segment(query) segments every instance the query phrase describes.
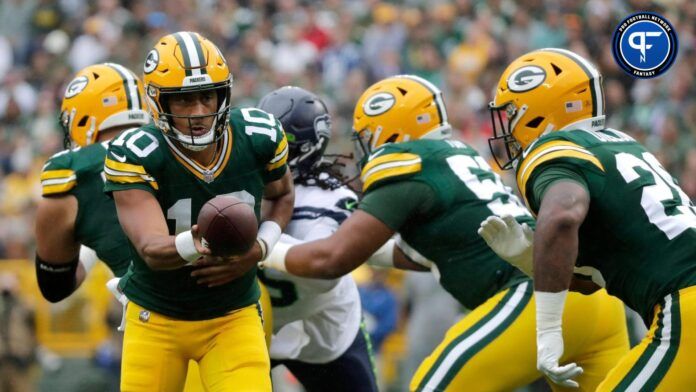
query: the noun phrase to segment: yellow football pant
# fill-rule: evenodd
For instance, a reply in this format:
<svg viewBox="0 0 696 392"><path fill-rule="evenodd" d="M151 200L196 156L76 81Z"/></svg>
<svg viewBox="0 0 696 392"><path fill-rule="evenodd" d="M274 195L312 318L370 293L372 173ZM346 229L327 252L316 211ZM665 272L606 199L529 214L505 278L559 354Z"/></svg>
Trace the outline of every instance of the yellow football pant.
<svg viewBox="0 0 696 392"><path fill-rule="evenodd" d="M411 381L410 389L418 391L508 391L527 384L541 376L536 367L536 350L535 309L532 282L527 281L500 292L465 316L447 332L443 341L423 362ZM575 379L580 383L580 389L567 389L575 391L594 391L610 370L629 349L623 303L601 290L589 296L571 292L567 298L563 319L564 353L560 363L576 362L584 368L584 373ZM549 382L556 392L565 389Z"/></svg>
<svg viewBox="0 0 696 392"><path fill-rule="evenodd" d="M656 306L654 319L645 338L626 355L621 360L600 385L597 391L686 391L696 389L696 285L665 297L661 303Z"/></svg>
<svg viewBox="0 0 696 392"><path fill-rule="evenodd" d="M122 365L121 390L125 392L136 391L179 392L183 389L189 360L198 362L203 389L207 391L271 391L270 363L259 312L257 305L252 305L215 319L198 321L186 321L174 319L149 311L130 301L127 308Z"/></svg>
<svg viewBox="0 0 696 392"><path fill-rule="evenodd" d="M266 287L259 280L258 282L261 294L259 302L262 310L262 318L267 347L270 351L270 345L273 327L273 317L270 296ZM184 392L204 392L205 390L202 384L198 364L194 361L189 361L184 390Z"/></svg>

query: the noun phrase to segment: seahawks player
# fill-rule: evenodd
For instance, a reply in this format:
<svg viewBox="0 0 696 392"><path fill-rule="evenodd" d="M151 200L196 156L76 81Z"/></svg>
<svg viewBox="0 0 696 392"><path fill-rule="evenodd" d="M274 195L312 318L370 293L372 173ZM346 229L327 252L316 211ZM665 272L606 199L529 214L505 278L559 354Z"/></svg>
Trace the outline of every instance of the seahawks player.
<svg viewBox="0 0 696 392"><path fill-rule="evenodd" d="M300 278L278 271L268 269L259 271L259 278L271 292L274 320L274 333L271 349L272 365L284 364L298 379L308 391L376 391L377 387L371 359L370 343L361 321L361 306L356 284L349 275L330 280ZM305 241L323 238L331 235L350 214L357 203L357 196L330 173L331 165L321 160L330 138L330 118L325 103L312 93L299 87L286 86L270 93L262 98L258 107L275 116L282 124L289 141L288 163L293 175L295 188L295 202L293 216L285 231L290 236Z"/></svg>
<svg viewBox="0 0 696 392"><path fill-rule="evenodd" d="M448 139L451 132L440 90L417 76L402 75L385 79L368 88L357 103L354 116L354 132L359 150L365 153L362 176L364 196L357 210L329 238L295 246L281 242L263 264L301 276L333 278L351 271L381 246L382 264L414 269L430 268L439 273L441 285L471 311L448 331L443 341L421 365L411 381L411 389L421 391L463 390L492 391L510 390L529 383L541 375L536 368L534 305L532 283L527 276L495 255L477 234L479 223L491 214L514 216L519 222L533 223L533 219L482 157L466 144ZM629 349L622 304L602 290L590 296L569 295L569 311L563 315L574 328L566 330L569 349L566 359L584 364L586 372L578 378L588 388L598 385L611 367ZM386 242L396 231L400 234L396 247Z"/></svg>
<svg viewBox="0 0 696 392"><path fill-rule="evenodd" d="M230 108L231 74L219 48L198 33L179 32L162 37L148 54L144 66L146 100L155 123L126 131L111 142L105 162L106 183L105 191L113 195L120 223L128 237L133 264L118 285L130 301L126 314L121 389L131 391L181 391L189 359L198 362L204 389L211 391L250 390L271 391L270 367L258 305L259 293L255 265L275 244L293 212L292 178L287 168L287 140L280 124L272 115L255 108ZM209 249L202 246L194 221L206 200L221 194L233 195L252 205L260 221L260 206L263 199L265 212L254 247L246 254L232 258L212 257ZM213 288L199 284L191 274L201 263L208 270L236 268L240 278Z"/></svg>
<svg viewBox="0 0 696 392"><path fill-rule="evenodd" d="M89 66L79 71L68 85L62 102L60 122L65 134L66 148L70 148L70 140L77 147L59 152L50 158L44 166L41 176L42 197L37 206L35 235L37 240L36 269L38 285L44 297L51 302L57 302L67 297L78 288L91 268L99 259L103 260L116 276L122 276L127 270L130 260L130 254L126 248L127 240L118 222L113 201L103 194L103 165L108 141L127 128L146 125L150 118L144 109L142 82L131 71L113 62Z"/></svg>
<svg viewBox="0 0 696 392"><path fill-rule="evenodd" d="M562 317L569 284L574 269L583 272L639 313L650 329L645 338L625 356L598 387L599 391L652 390L691 390L696 384L696 374L693 370L696 352L696 207L654 156L626 133L604 127L605 122L601 75L589 61L570 51L559 49L543 49L523 55L511 63L501 76L491 108L496 133L491 143L504 142L509 159L502 167L516 167L518 187L529 207L538 217L533 249L533 264L526 260L533 272L536 298L538 367L545 374L557 374L562 382L581 370L573 365L558 366L567 361L568 343L566 331L577 327ZM508 219L488 233L488 240L497 251L501 239L509 244L520 245L511 255L525 247L516 224Z"/></svg>

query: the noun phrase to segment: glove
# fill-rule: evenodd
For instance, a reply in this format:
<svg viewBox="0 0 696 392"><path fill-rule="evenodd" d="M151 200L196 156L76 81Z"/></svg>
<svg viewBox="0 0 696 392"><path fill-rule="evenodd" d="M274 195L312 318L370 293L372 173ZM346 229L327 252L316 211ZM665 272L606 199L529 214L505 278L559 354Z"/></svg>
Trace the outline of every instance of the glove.
<svg viewBox="0 0 696 392"><path fill-rule="evenodd" d="M123 332L125 328L125 324L126 308L129 301L125 294L118 288L120 278L115 277L109 280L106 284L107 288L122 305L122 317L121 322L117 330Z"/></svg>
<svg viewBox="0 0 696 392"><path fill-rule="evenodd" d="M566 387L578 388L579 384L572 379L583 373L583 369L575 363L559 366L559 362L564 350L562 331L562 314L567 290L557 293L535 291L537 331L537 368L554 383Z"/></svg>
<svg viewBox="0 0 696 392"><path fill-rule="evenodd" d="M510 215L506 215L501 218L494 216L490 216L482 222L477 232L484 240L491 249L501 258L516 267L529 276L533 276L533 230L525 223L521 225Z"/></svg>

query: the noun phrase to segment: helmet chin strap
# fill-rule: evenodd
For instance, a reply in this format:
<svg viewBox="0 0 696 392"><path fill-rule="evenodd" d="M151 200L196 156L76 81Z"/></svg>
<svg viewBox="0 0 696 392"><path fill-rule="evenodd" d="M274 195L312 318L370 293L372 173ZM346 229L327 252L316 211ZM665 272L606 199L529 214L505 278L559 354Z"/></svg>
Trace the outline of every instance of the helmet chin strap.
<svg viewBox="0 0 696 392"><path fill-rule="evenodd" d="M203 135L197 136L186 135L173 126L170 127L172 131L176 136L176 139L187 149L193 151L201 151L208 147L215 139L215 132L217 121L217 116L216 116L211 127L207 133ZM191 144L190 141L193 140L197 144Z"/></svg>

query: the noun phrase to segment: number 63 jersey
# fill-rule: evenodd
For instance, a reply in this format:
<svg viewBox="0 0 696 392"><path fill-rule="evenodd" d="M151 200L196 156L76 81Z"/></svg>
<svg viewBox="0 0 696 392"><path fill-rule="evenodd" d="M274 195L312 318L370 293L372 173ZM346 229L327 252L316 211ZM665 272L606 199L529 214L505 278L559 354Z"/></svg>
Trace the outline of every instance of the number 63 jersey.
<svg viewBox="0 0 696 392"><path fill-rule="evenodd" d="M282 177L287 169L287 141L281 125L273 116L254 108L231 109L229 125L220 140L213 161L206 167L188 158L178 146L153 125L127 130L111 141L104 165L106 177L105 192L109 193L122 190L139 189L152 193L159 203L166 219L170 236L188 230L196 221L201 207L210 199L218 195L232 195L252 205L258 220L265 185ZM210 288L199 284L190 276L192 266L169 271L152 271L129 241L133 264L119 285L129 299L143 307L177 319L190 320L204 320L222 316L230 311L250 305L259 299L259 290L256 280L256 269L253 268L240 278L227 284Z"/></svg>
<svg viewBox="0 0 696 392"><path fill-rule="evenodd" d="M640 313L646 323L650 323L654 306L666 295L696 284L696 208L672 177L651 153L629 136L617 130L606 129L598 132L579 130L554 132L544 136L528 147L517 166L517 180L520 191L531 210L537 214L543 191L555 181L566 178L575 179L586 186L590 196L590 203L587 216L579 231L579 250L575 272L583 272L592 276L593 281L606 287L609 293L620 298L629 306Z"/></svg>

